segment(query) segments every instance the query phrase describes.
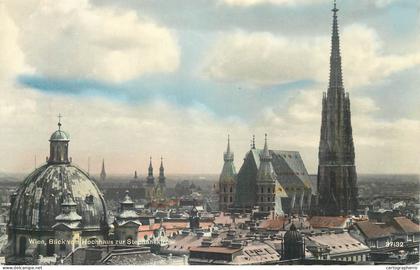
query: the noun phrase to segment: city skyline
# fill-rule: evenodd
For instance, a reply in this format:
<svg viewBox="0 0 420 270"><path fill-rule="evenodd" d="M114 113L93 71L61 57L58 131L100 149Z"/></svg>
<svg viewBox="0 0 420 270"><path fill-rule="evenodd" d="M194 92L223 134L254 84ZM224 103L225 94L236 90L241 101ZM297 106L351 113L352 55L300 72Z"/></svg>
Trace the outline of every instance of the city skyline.
<svg viewBox="0 0 420 270"><path fill-rule="evenodd" d="M258 148L263 148L264 134L269 133L271 148L299 151L310 173L316 173L320 126L322 93L327 90L328 58L330 51L331 1L266 1L262 0L184 1L197 12L187 15L181 6L165 5L162 11L158 1L138 3L134 1L79 1L60 3L32 1L23 5L9 2L0 4L0 11L4 34L0 38L0 61L7 64L0 68L0 84L3 98L0 102L2 131L0 149L4 154L0 164L0 172L28 172L33 169L35 154L40 165L48 154L48 135L56 129L57 113L63 113L63 129L70 134L70 155L75 163L85 169L90 156L92 173L99 172L104 157L108 174L135 173L143 174L147 169L149 156L153 156L157 169L160 156L165 156L167 173L220 173L228 133L237 168L248 150L252 134L256 135ZM352 100L352 120L356 153L356 163L359 173L420 173L418 164L420 127L417 90L420 59L420 51L415 45L420 36L415 32L419 5L414 1L378 1L353 6L349 1L339 1L344 81ZM210 19L217 13L221 22ZM203 22L195 14L202 12ZM120 23L127 30L118 29Z"/></svg>

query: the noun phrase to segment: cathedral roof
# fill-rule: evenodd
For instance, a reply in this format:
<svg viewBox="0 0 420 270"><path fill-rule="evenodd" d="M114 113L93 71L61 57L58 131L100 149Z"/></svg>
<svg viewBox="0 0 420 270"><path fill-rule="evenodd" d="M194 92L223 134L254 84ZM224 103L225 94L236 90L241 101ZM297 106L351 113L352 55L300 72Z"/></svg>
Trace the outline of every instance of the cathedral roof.
<svg viewBox="0 0 420 270"><path fill-rule="evenodd" d="M62 217L62 207L74 204L76 211L71 218L76 219L81 216L81 228L94 230L106 228L107 213L105 202L103 196L93 180L90 179L88 175L76 166L69 164L46 164L33 171L24 181L17 190L17 194L11 207L11 212L9 226L19 229L47 231L52 230L56 221L56 217ZM72 202L67 202L65 194L72 198Z"/></svg>
<svg viewBox="0 0 420 270"><path fill-rule="evenodd" d="M297 151L270 150L269 150L272 157L272 164L278 180L282 186L290 188L312 188L311 182L305 166L299 152ZM250 151L256 166L258 169L260 166L260 156L264 150L260 149L251 149Z"/></svg>

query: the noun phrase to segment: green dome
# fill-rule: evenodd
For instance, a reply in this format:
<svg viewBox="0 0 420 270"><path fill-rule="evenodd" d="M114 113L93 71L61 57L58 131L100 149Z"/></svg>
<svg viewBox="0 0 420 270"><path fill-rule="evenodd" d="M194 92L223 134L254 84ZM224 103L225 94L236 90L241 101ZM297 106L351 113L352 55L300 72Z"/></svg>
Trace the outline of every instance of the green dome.
<svg viewBox="0 0 420 270"><path fill-rule="evenodd" d="M52 135L51 134L50 141L69 141L70 139L70 137L68 133L64 131L60 130L56 130Z"/></svg>

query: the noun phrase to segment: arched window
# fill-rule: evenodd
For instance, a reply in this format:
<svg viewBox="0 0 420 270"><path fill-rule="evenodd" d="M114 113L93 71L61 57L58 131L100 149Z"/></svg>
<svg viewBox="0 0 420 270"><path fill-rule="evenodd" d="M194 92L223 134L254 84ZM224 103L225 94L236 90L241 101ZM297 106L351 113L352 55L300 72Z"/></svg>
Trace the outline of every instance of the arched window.
<svg viewBox="0 0 420 270"><path fill-rule="evenodd" d="M146 235L144 235L144 240L147 240L148 238L148 236Z"/></svg>

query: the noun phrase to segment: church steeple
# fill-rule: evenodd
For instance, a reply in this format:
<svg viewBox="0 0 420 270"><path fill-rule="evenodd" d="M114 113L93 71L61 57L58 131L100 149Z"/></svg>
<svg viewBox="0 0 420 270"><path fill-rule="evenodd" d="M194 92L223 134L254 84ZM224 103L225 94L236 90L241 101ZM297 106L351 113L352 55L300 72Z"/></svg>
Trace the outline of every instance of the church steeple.
<svg viewBox="0 0 420 270"><path fill-rule="evenodd" d="M233 161L234 159L234 155L231 151L230 144L230 135L228 135L228 140L226 153L225 151L224 156L224 161L226 162Z"/></svg>
<svg viewBox="0 0 420 270"><path fill-rule="evenodd" d="M355 212L357 208L357 179L351 121L350 100L348 93L345 92L343 84L339 35L337 15L338 9L334 0L331 46L330 67L329 85L327 93L323 93L322 104L322 113L321 132L319 150L318 185L320 214L327 215L341 215Z"/></svg>
<svg viewBox="0 0 420 270"><path fill-rule="evenodd" d="M336 5L336 1L334 1L334 6L332 10L333 14L332 36L331 41L330 69L329 88L328 95L333 94L334 93L338 95L344 91L343 86L342 72L341 59L340 45L339 30L337 17L337 13L339 10Z"/></svg>
<svg viewBox="0 0 420 270"><path fill-rule="evenodd" d="M267 134L265 134L265 142L263 151L261 155L261 161L268 162L270 162L272 158L269 152L267 140Z"/></svg>
<svg viewBox="0 0 420 270"><path fill-rule="evenodd" d="M102 163L102 167L100 175L100 181L102 182L106 180L106 174L104 160L103 158Z"/></svg>
<svg viewBox="0 0 420 270"><path fill-rule="evenodd" d="M161 157L161 162L159 170L159 182L160 184L164 184L165 182L166 177L165 176L163 162L163 157Z"/></svg>
<svg viewBox="0 0 420 270"><path fill-rule="evenodd" d="M224 164L219 179L219 211L227 211L233 204L235 194L236 184L236 170L234 164L234 154L231 150L230 141L230 136L228 135L227 149L223 156L224 158Z"/></svg>
<svg viewBox="0 0 420 270"><path fill-rule="evenodd" d="M153 167L152 164L152 157L150 157L149 167L148 170L147 183L151 185L154 185Z"/></svg>
<svg viewBox="0 0 420 270"><path fill-rule="evenodd" d="M277 207L275 210L275 194L277 179L272 163L272 158L269 151L267 139L267 134L265 134L265 139L264 148L260 155L260 165L257 173L256 190L257 204L260 208L260 212L264 215L266 215L271 211L275 211L276 214L283 214L281 207Z"/></svg>

